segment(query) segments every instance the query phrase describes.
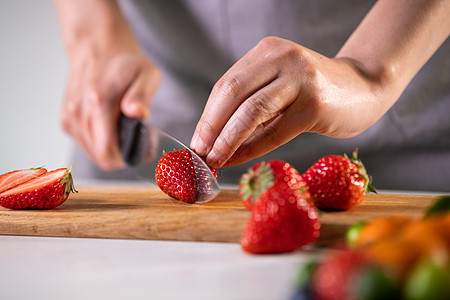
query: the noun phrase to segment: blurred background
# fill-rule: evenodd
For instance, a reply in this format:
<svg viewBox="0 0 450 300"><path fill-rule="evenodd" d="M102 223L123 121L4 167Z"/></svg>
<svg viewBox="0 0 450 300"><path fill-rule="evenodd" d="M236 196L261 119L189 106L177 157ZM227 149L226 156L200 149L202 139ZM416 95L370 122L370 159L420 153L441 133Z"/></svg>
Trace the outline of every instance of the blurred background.
<svg viewBox="0 0 450 300"><path fill-rule="evenodd" d="M55 10L51 0L38 1L30 0L0 0L0 7L0 123L0 174L16 169L44 166L48 169L70 166L72 142L63 131L59 123L59 111L62 104L68 67L65 51L61 39L59 26Z"/></svg>

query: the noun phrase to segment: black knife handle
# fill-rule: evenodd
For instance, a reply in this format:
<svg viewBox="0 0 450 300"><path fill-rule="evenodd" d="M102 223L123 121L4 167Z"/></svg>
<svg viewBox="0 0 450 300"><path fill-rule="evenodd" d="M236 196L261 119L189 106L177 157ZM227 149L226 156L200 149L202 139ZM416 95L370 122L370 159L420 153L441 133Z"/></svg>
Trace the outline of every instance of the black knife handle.
<svg viewBox="0 0 450 300"><path fill-rule="evenodd" d="M131 118L121 114L119 118L118 125L120 148L122 157L127 164L133 166L137 165L140 161L143 147L143 140L145 133L145 127L143 123L140 119L135 118Z"/></svg>

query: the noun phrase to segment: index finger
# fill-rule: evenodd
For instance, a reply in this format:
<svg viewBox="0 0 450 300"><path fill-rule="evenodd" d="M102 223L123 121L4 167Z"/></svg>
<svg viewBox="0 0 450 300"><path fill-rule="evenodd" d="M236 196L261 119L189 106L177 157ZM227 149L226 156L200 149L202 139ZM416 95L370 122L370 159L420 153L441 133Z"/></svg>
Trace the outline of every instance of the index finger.
<svg viewBox="0 0 450 300"><path fill-rule="evenodd" d="M259 60L253 61L254 54L250 52L245 56L231 68L225 74L215 85L209 97L202 115L198 123L191 142L191 148L201 156L206 156L211 150L215 141L229 120L242 103L253 94L277 78L279 71L275 65L263 63Z"/></svg>

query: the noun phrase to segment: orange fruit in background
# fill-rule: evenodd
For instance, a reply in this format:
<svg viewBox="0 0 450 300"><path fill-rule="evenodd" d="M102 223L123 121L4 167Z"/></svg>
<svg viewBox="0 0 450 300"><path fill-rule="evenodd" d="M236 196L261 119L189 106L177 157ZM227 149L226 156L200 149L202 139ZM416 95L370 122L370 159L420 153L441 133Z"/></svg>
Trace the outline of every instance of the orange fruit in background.
<svg viewBox="0 0 450 300"><path fill-rule="evenodd" d="M444 239L447 245L448 250L450 251L450 213L445 213L447 214L436 214L432 216L430 216L422 220L423 226L424 230L426 230L434 232L440 236Z"/></svg>
<svg viewBox="0 0 450 300"><path fill-rule="evenodd" d="M414 221L415 223L415 220L406 217L398 216L393 216L391 217L387 217L374 219L362 227L358 236L355 243L355 247L363 247L386 238L393 236L399 233L400 229Z"/></svg>
<svg viewBox="0 0 450 300"><path fill-rule="evenodd" d="M450 222L450 216L441 215L415 221L403 222L399 219L392 221L386 223L387 219L383 222L379 220L369 233L374 232L370 237L387 235L385 237L372 241L362 249L367 254L369 258L377 262L401 276L410 270L419 259L428 258L440 265L447 265L450 260L449 226ZM397 224L396 228L393 224Z"/></svg>
<svg viewBox="0 0 450 300"><path fill-rule="evenodd" d="M409 270L420 255L421 251L416 243L395 238L386 239L372 244L361 250L366 254L370 261L374 262L382 266L385 270L399 278L403 277Z"/></svg>
<svg viewBox="0 0 450 300"><path fill-rule="evenodd" d="M450 213L449 216L439 215L424 219L419 222L411 224L403 228L400 237L405 240L413 241L417 241L421 250L422 256L426 256L430 258L437 264L444 265L449 263L450 253Z"/></svg>

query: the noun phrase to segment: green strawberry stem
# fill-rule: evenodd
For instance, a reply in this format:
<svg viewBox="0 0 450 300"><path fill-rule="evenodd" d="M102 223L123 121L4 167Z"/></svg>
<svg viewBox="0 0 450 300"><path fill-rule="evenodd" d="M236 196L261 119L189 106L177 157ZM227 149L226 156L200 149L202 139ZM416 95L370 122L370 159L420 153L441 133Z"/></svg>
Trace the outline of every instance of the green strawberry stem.
<svg viewBox="0 0 450 300"><path fill-rule="evenodd" d="M263 192L274 185L274 177L271 165L263 161L256 170L250 169L247 173L242 176L241 183L242 186L240 191L242 195L243 200L253 199L255 202Z"/></svg>
<svg viewBox="0 0 450 300"><path fill-rule="evenodd" d="M43 166L32 168L28 169L31 170L38 170L44 168L44 164Z"/></svg>
<svg viewBox="0 0 450 300"><path fill-rule="evenodd" d="M352 158L350 158L345 154L343 155L358 167L358 172L365 180L364 191L366 192L370 192L377 193L376 188L371 184L372 180L372 179L368 174L365 167L362 162L358 157L358 149L355 149L352 154Z"/></svg>
<svg viewBox="0 0 450 300"><path fill-rule="evenodd" d="M62 184L65 184L65 189L64 193L67 194L74 193L78 193L78 192L75 188L73 181L73 178L71 172L73 165L66 171L66 172L62 180L61 181Z"/></svg>

